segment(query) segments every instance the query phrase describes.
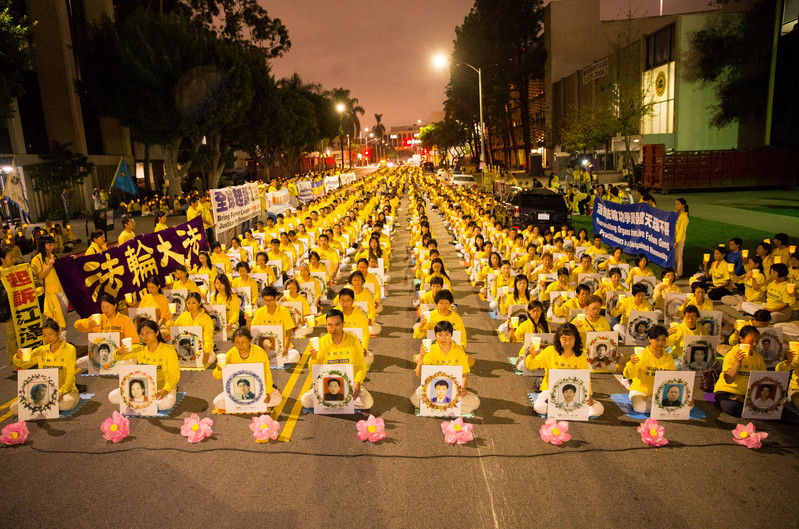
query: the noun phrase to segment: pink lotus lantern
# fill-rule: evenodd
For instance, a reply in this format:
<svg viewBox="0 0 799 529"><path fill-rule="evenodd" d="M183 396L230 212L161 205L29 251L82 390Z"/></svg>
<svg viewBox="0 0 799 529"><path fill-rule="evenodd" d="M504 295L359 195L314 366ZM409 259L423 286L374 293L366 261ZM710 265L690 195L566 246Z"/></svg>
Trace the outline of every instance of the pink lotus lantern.
<svg viewBox="0 0 799 529"><path fill-rule="evenodd" d="M761 441L770 435L764 432L756 432L752 422L749 422L746 426L738 425L736 427L732 432L735 442L750 449L756 449L761 447Z"/></svg>
<svg viewBox="0 0 799 529"><path fill-rule="evenodd" d="M445 441L451 444L456 443L462 445L474 439L472 432L473 426L472 424L464 423L462 418L460 417L452 421L442 423L442 430L445 436Z"/></svg>
<svg viewBox="0 0 799 529"><path fill-rule="evenodd" d="M540 435L542 440L553 445L560 445L565 442L569 441L571 437L568 433L569 423L565 421L558 422L553 418L548 418L544 424L540 427Z"/></svg>
<svg viewBox="0 0 799 529"><path fill-rule="evenodd" d="M258 417L253 417L252 421L249 426L256 441L261 442L266 442L270 439L274 440L277 439L280 426L279 422L275 421L268 415L265 414Z"/></svg>
<svg viewBox="0 0 799 529"><path fill-rule="evenodd" d="M640 425L637 429L640 434L643 441L651 446L659 447L667 444L668 440L664 438L665 427L658 424L657 420L648 417L645 422Z"/></svg>
<svg viewBox="0 0 799 529"><path fill-rule="evenodd" d="M27 438L29 432L28 431L25 421L19 421L8 425L2 429L2 435L0 435L0 443L7 445L23 445Z"/></svg>
<svg viewBox="0 0 799 529"><path fill-rule="evenodd" d="M117 411L114 411L111 418L107 418L101 425L101 429L104 433L103 438L114 443L118 443L129 435L129 419L125 417Z"/></svg>
<svg viewBox="0 0 799 529"><path fill-rule="evenodd" d="M359 420L356 425L358 431L357 438L362 441L367 440L370 442L374 443L386 437L384 421L382 418L375 418L371 413L367 420Z"/></svg>
<svg viewBox="0 0 799 529"><path fill-rule="evenodd" d="M196 413L192 413L191 416L184 419L184 425L181 427L180 434L187 438L189 443L196 443L213 434L211 427L213 424L213 420L209 418L203 418L202 421Z"/></svg>

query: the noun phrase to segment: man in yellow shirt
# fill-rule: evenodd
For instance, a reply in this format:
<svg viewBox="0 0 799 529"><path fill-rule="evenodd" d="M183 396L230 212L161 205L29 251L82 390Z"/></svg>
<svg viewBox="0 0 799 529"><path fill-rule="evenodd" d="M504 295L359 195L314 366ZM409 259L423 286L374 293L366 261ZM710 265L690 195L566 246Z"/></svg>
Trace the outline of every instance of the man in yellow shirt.
<svg viewBox="0 0 799 529"><path fill-rule="evenodd" d="M135 220L131 217L127 215L123 215L121 218L122 225L124 229L120 234L118 238L118 244L121 245L130 240L136 237L134 231L136 225Z"/></svg>
<svg viewBox="0 0 799 529"><path fill-rule="evenodd" d="M187 221L190 221L194 218L202 215L199 203L199 199L196 195L192 195L189 200L189 206L186 212L187 217Z"/></svg>
<svg viewBox="0 0 799 529"><path fill-rule="evenodd" d="M107 250L106 243L106 233L102 230L96 230L92 232L91 237L92 241L87 249L83 255L92 255L100 253Z"/></svg>
<svg viewBox="0 0 799 529"><path fill-rule="evenodd" d="M288 308L277 304L277 300L279 295L275 287L267 286L262 291L263 306L257 310L248 323L248 328L254 325L277 325L282 327L284 332L283 349L282 355L284 359L284 363L289 363L296 364L300 358L299 352L292 346L291 339L295 325ZM244 318L247 319L246 313Z"/></svg>
<svg viewBox="0 0 799 529"><path fill-rule="evenodd" d="M292 262L288 255L280 250L280 240L276 238L272 238L270 242L270 251L267 252L268 260L271 261L273 260L281 262L281 270L285 278L292 267Z"/></svg>
<svg viewBox="0 0 799 529"><path fill-rule="evenodd" d="M353 390L354 408L363 410L372 408L373 399L367 390L362 386L367 370L362 346L357 337L349 333L344 332L344 315L339 309L331 309L326 315L327 334L319 339L319 350L314 349L313 344L309 345L311 357L308 365L339 364L352 364L354 373ZM312 389L301 396L301 400L304 407L309 408L313 407L314 395Z"/></svg>

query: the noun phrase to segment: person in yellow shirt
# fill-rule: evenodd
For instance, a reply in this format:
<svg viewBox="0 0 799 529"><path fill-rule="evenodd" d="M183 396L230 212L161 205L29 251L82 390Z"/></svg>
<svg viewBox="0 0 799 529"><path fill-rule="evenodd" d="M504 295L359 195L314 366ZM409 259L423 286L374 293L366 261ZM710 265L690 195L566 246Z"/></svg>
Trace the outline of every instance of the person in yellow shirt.
<svg viewBox="0 0 799 529"><path fill-rule="evenodd" d="M732 346L737 345L740 341L740 329L746 325L750 325L758 329L769 327L771 320L771 313L764 309L762 309L755 312L750 319L739 326L736 321L736 330L731 335L728 340L729 345Z"/></svg>
<svg viewBox="0 0 799 529"><path fill-rule="evenodd" d="M160 210L155 213L156 223L153 232L156 233L163 230L168 228L166 223L167 219L167 212Z"/></svg>
<svg viewBox="0 0 799 529"><path fill-rule="evenodd" d="M534 300L527 305L527 312L528 318L521 321L518 327L513 329L509 341L512 342L524 342L525 334L530 333L534 334L549 333L550 329L549 324L544 316L544 306L540 301ZM523 359L525 354L524 347L519 350L519 356Z"/></svg>
<svg viewBox="0 0 799 529"><path fill-rule="evenodd" d="M795 303L797 294L799 290L796 285L793 288L793 293L788 293L788 277L789 271L787 265L783 263L776 263L771 266L770 273L770 279L766 285L765 304L760 304L748 302L742 303L742 310L748 314L752 314L756 311L762 309L768 310L771 314L771 319L772 323L786 322L790 319L792 312L791 305Z"/></svg>
<svg viewBox="0 0 799 529"><path fill-rule="evenodd" d="M610 322L600 313L603 299L596 295L588 295L585 304L585 313L581 319L580 315L574 317L571 322L578 330L580 334L582 342L587 347L587 332L607 332L611 330Z"/></svg>
<svg viewBox="0 0 799 529"><path fill-rule="evenodd" d="M744 276L735 276L735 281L743 284L744 290L743 295L735 295L725 296L721 298L722 303L734 307L740 311L744 302L761 303L765 300L765 290L764 286L767 282L764 273L762 260L759 256L754 256L745 260L744 265Z"/></svg>
<svg viewBox="0 0 799 529"><path fill-rule="evenodd" d="M204 308L200 294L196 292L192 292L188 294L186 301L186 310L175 320L173 324L167 323L168 327L200 326L202 330L203 350L203 356L202 360L205 367L213 364L216 359L213 335L214 331L214 323ZM232 328L233 324L229 322L228 329ZM220 275L217 279L222 278L228 279ZM236 304L238 304L238 299L236 296Z"/></svg>
<svg viewBox="0 0 799 529"><path fill-rule="evenodd" d="M579 281L579 274L595 274L597 273L596 269L592 266L592 260L591 255L586 253L581 256L580 261L580 266L574 267L570 273L570 282L576 285Z"/></svg>
<svg viewBox="0 0 799 529"><path fill-rule="evenodd" d="M226 309L227 330L231 331L236 328L241 324L242 317L239 297L233 291L229 278L224 275L218 275L215 281L214 287L215 293L210 298L209 302L213 305L224 305Z"/></svg>
<svg viewBox="0 0 799 529"><path fill-rule="evenodd" d="M654 276L654 272L648 267L648 259L645 254L641 253L636 256L635 261L637 266L630 269L630 271L626 280L627 284L632 286L635 277L639 277Z"/></svg>
<svg viewBox="0 0 799 529"><path fill-rule="evenodd" d="M629 291L629 287L621 281L622 274L621 273L621 269L614 267L609 270L608 274L609 278L604 278L599 289L595 293L603 298L604 302L607 303L609 293L616 292L623 292L625 293Z"/></svg>
<svg viewBox="0 0 799 529"><path fill-rule="evenodd" d="M692 305L696 306L700 311L705 310L709 311L714 310L713 301L706 297L706 292L704 284L697 281L692 284L691 287L693 293L687 296L687 297L683 303L678 309L677 313L681 316L687 306Z"/></svg>
<svg viewBox="0 0 799 529"><path fill-rule="evenodd" d="M588 248L585 253L592 256L601 255L606 255L609 253L602 246L602 234L595 234L593 238L593 245Z"/></svg>
<svg viewBox="0 0 799 529"><path fill-rule="evenodd" d="M631 291L632 296L627 296L619 300L615 307L611 311L611 316L616 317L620 317L620 323L614 326L614 330L619 333L620 342L625 342L633 339L628 336L627 329L630 313L634 311L652 311L652 305L647 301L646 296L647 289L645 285L639 283L633 285Z"/></svg>
<svg viewBox="0 0 799 529"><path fill-rule="evenodd" d="M494 299L490 302L489 306L495 313L499 311L499 306L504 300L513 286L515 278L511 273L511 266L510 262L506 260L502 260L500 264L500 273L495 278L491 288L491 294Z"/></svg>
<svg viewBox="0 0 799 529"><path fill-rule="evenodd" d="M207 286L208 285L213 285L216 277L219 273L218 269L212 264L210 255L205 251L200 251L198 254L198 262L191 270L192 275L200 275L205 276Z"/></svg>
<svg viewBox="0 0 799 529"><path fill-rule="evenodd" d="M470 361L469 357L463 348L451 340L454 329L451 323L447 321L439 321L434 328L436 340L428 350L423 343L416 361L415 373L418 379L422 377L422 365L431 365L462 366L461 390L459 396L461 400L461 414L467 414L472 412L480 406L480 399L473 393L467 390L470 371ZM409 398L416 408L420 407L421 396L424 389L421 384Z"/></svg>
<svg viewBox="0 0 799 529"><path fill-rule="evenodd" d="M228 251L227 255L232 256L234 265L241 261L248 261L248 254L246 250L241 246L241 242L238 237L234 237L231 241L231 245Z"/></svg>
<svg viewBox="0 0 799 529"><path fill-rule="evenodd" d="M202 195L199 200L200 215L202 216L203 224L205 230L208 243L211 243L215 241L213 216L207 195Z"/></svg>
<svg viewBox="0 0 799 529"><path fill-rule="evenodd" d="M327 334L319 338L319 347L318 351L311 342L309 346L311 358L308 365L341 364L352 364L354 373L352 396L356 409L365 410L370 409L374 402L370 394L363 386L367 368L364 358L363 347L357 337L344 331L344 315L339 309L331 309L326 315ZM301 396L302 405L306 408L313 408L314 394L312 389Z"/></svg>
<svg viewBox="0 0 799 529"><path fill-rule="evenodd" d="M440 277L449 288L451 291L452 287L452 283L445 269L443 261L440 257L436 257L430 261L430 267L427 274L423 278L421 283L422 287L429 285L430 281L433 277ZM511 281L509 284L513 282L511 277Z"/></svg>
<svg viewBox="0 0 799 529"><path fill-rule="evenodd" d="M100 297L100 313L94 314L88 318L78 319L74 324L77 331L83 333L107 333L118 332L120 341L125 338L131 338L134 343L139 343L139 338L138 333L134 324L130 318L118 311L117 303L115 298L109 294L103 293Z"/></svg>
<svg viewBox="0 0 799 529"><path fill-rule="evenodd" d="M75 382L76 358L76 350L74 346L61 338L61 328L55 320L49 319L42 326L42 337L45 343L31 351L31 356L28 362L23 360L22 353L18 350L11 358L14 366L20 369L37 369L58 368L58 403L60 411L73 410L79 401L79 394ZM18 402L14 401L10 406L10 412L16 414L18 410Z"/></svg>
<svg viewBox="0 0 799 529"><path fill-rule="evenodd" d="M334 308L341 310L344 316L344 330L350 333L350 329L361 329L360 334L364 351L364 356L367 366L372 365L374 358L373 353L369 351L370 337L369 321L367 314L358 307L354 305L355 297L354 291L350 287L346 287L339 290L338 301ZM323 325L326 323L326 317L323 315L317 318L316 323Z"/></svg>
<svg viewBox="0 0 799 529"><path fill-rule="evenodd" d="M173 346L169 345L163 338L156 323L148 320L142 323L140 331L142 345L136 344L129 350L124 345L120 346L114 356L116 360L135 360L138 365L154 365L158 367L156 382L157 392L155 396L159 410L169 410L175 406L177 394L177 387L180 377L180 368L177 354ZM120 391L118 387L110 392L108 396L110 403L119 405L120 401Z"/></svg>
<svg viewBox="0 0 799 529"><path fill-rule="evenodd" d="M765 360L756 350L757 342L760 336L760 332L755 327L747 325L740 330L741 343L735 346L725 355L721 373L714 387L714 396L716 405L724 412L734 417L740 417L743 410L743 406L749 382L749 376L752 371L766 371Z"/></svg>
<svg viewBox="0 0 799 529"><path fill-rule="evenodd" d="M280 244L280 240L274 237L270 242L270 250L267 254L269 260L279 261L281 264L281 268L284 278L287 277L291 270L293 264L291 259L285 252L281 251Z"/></svg>
<svg viewBox="0 0 799 529"><path fill-rule="evenodd" d="M540 293L539 298L541 301L546 302L552 301L551 298L552 292L569 292L574 291L574 287L569 282L569 269L562 267L557 270L557 281L549 284L544 291Z"/></svg>
<svg viewBox="0 0 799 529"><path fill-rule="evenodd" d="M318 255L320 260L328 259L330 261L330 265L328 272L331 278L335 278L338 273L339 265L339 259L338 255L334 249L330 247L329 238L326 234L321 234L318 239L318 246L315 251Z"/></svg>
<svg viewBox="0 0 799 529"><path fill-rule="evenodd" d="M696 306L690 305L685 308L683 316L683 322L677 325L672 325L668 331L668 339L667 346L672 348L671 355L675 358L681 358L683 353L684 341L686 336L709 336L710 333L706 326L698 323L699 315L699 311Z"/></svg>
<svg viewBox="0 0 799 529"><path fill-rule="evenodd" d="M271 266L267 264L269 259L267 252L262 251L255 255L256 264L252 267L251 272L253 274L267 274L267 285L271 286L275 285L276 279L275 269Z"/></svg>
<svg viewBox="0 0 799 529"><path fill-rule="evenodd" d="M623 376L631 381L629 396L634 411L638 413L649 413L651 409L652 395L654 391L654 383L656 371L675 371L676 367L672 356L667 354L665 347L667 335L666 329L660 325L654 325L648 329L647 333L649 344L641 354L633 354L630 360L624 368Z"/></svg>
<svg viewBox="0 0 799 529"><path fill-rule="evenodd" d="M437 306L437 308L430 312L429 320L423 313L419 323L414 325L414 339L426 338L428 330L432 330L439 321L445 320L452 323L454 330L461 333L460 345L464 348L467 344L467 339L466 330L462 320L458 314L451 310L451 306L455 299L449 290L441 290L436 293L434 300Z"/></svg>
<svg viewBox="0 0 799 529"><path fill-rule="evenodd" d="M664 311L665 297L668 294L677 294L681 293L680 287L675 284L676 278L674 270L670 267L664 268L661 276L662 282L656 285L653 291L653 298L655 309L661 313Z"/></svg>
<svg viewBox="0 0 799 529"><path fill-rule="evenodd" d="M681 277L683 273L683 252L686 239L687 227L689 223L689 208L684 198L679 198L675 200L675 212L679 213L675 228L674 259L674 268L677 278Z"/></svg>
<svg viewBox="0 0 799 529"><path fill-rule="evenodd" d="M69 302L64 292L57 274L54 268L54 264L57 257L54 253L55 241L51 236L44 235L39 238L39 252L31 259L31 270L36 279L44 286L37 288L37 294L41 294L43 289L44 299L43 315L56 321L63 330L66 325L67 310Z"/></svg>
<svg viewBox="0 0 799 529"><path fill-rule="evenodd" d="M297 280L293 278L287 281L284 288L283 295L279 300L281 304L285 302L292 303L301 303L301 309L299 313L296 317L296 321L297 329L293 335L297 338L301 338L306 336L312 332L313 328L313 324L307 325L307 319L311 314L310 306L304 294L300 290L299 284Z"/></svg>
<svg viewBox="0 0 799 529"><path fill-rule="evenodd" d="M236 269L239 275L238 277L234 278L231 284L231 287L241 287L248 288L250 293L250 303L254 305L257 304L257 300L259 296L259 288L256 280L249 276L250 270L249 263L244 261L236 264Z"/></svg>
<svg viewBox="0 0 799 529"><path fill-rule="evenodd" d="M168 300L161 291L161 279L157 276L153 275L148 277L146 284L147 292L141 299L138 304L133 306L140 308L155 308L156 314L156 322L159 328L167 323L166 322L173 320L173 315L169 310L169 304Z"/></svg>
<svg viewBox="0 0 799 529"><path fill-rule="evenodd" d="M212 252L211 255L211 262L214 266L218 264L224 266L224 274L232 274L232 266L230 258L224 251L220 243L216 242L211 245Z"/></svg>
<svg viewBox="0 0 799 529"><path fill-rule="evenodd" d="M597 265L598 270L608 270L612 268L617 267L621 264L627 264L623 257L623 250L619 247L614 247L612 250L612 256Z"/></svg>
<svg viewBox="0 0 799 529"><path fill-rule="evenodd" d="M91 233L91 242L88 247L84 254L85 255L93 255L101 253L107 250L106 243L106 233L102 230L96 230Z"/></svg>
<svg viewBox="0 0 799 529"><path fill-rule="evenodd" d="M261 248L261 244L258 239L254 238L253 234L251 230L248 229L244 231L244 237L241 243L242 247L248 247L252 249L252 254L253 256L259 252Z"/></svg>
<svg viewBox="0 0 799 529"><path fill-rule="evenodd" d="M131 240L136 236L133 230L135 229L136 225L135 220L131 217L127 215L123 215L121 218L121 222L124 229L120 234L118 238L118 244L121 245Z"/></svg>
<svg viewBox="0 0 799 529"><path fill-rule="evenodd" d="M526 367L531 370L545 370L545 375L540 387L540 392L534 404L534 410L540 415L546 415L548 411L548 403L550 395L549 386L549 374L551 369L579 369L588 371L589 367L585 356L579 332L575 326L570 323L565 323L555 332L554 345L546 347L542 352L532 350L534 346L531 344L531 352L526 356L525 363ZM599 402L592 399L590 387L587 403L591 417L600 417L604 411L604 406Z"/></svg>
<svg viewBox="0 0 799 529"><path fill-rule="evenodd" d="M199 294L199 290L195 282L188 277L188 271L184 265L177 265L173 273L175 278L175 280L171 286L172 289L186 289L190 293L194 292Z"/></svg>
<svg viewBox="0 0 799 529"><path fill-rule="evenodd" d="M233 340L234 346L227 351L224 357L224 364L262 363L264 367L264 382L265 394L264 401L269 409L273 408L282 402L282 396L279 390L273 386L269 356L264 349L252 343L252 335L249 329L242 326L233 333ZM213 399L213 403L218 413L225 413L225 392L223 391ZM219 380L223 378L221 362L221 358L212 373L213 377Z"/></svg>
<svg viewBox="0 0 799 529"><path fill-rule="evenodd" d="M262 298L265 304L257 310L252 317L248 317L245 313L246 326L249 328L254 325L274 325L281 326L284 334L282 355L284 363L289 363L296 364L300 358L299 352L293 347L291 342L293 331L296 327L288 308L277 304L277 300L279 296L277 291L274 287L268 286L262 290Z"/></svg>
<svg viewBox="0 0 799 529"><path fill-rule="evenodd" d="M729 289L732 285L731 277L726 259L727 251L725 247L717 247L713 252L714 259L712 263L703 262L706 277L710 278L713 286L708 291L707 296L712 300L718 301L724 296L732 295Z"/></svg>
<svg viewBox="0 0 799 529"><path fill-rule="evenodd" d="M553 314L560 318L568 318L571 310L574 309L578 310L582 309L586 309L590 290L588 286L584 284L578 284L575 290L575 297L571 298L567 300L562 297L556 300L553 305Z"/></svg>
<svg viewBox="0 0 799 529"><path fill-rule="evenodd" d="M799 351L793 347L790 347L786 354L786 360L778 364L775 368L776 371L785 371L792 372L788 390L788 399L795 407L799 408Z"/></svg>

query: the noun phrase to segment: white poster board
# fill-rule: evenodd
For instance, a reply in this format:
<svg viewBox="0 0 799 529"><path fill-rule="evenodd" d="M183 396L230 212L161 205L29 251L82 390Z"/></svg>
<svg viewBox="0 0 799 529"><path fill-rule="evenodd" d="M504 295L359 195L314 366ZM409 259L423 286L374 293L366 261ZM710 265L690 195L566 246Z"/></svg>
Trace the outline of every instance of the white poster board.
<svg viewBox="0 0 799 529"><path fill-rule="evenodd" d="M786 371L779 372L773 371L754 371L750 373L748 386L742 414L742 419L780 420L783 410L791 373Z"/></svg>
<svg viewBox="0 0 799 529"><path fill-rule="evenodd" d="M202 293L204 285L206 292L210 292L214 290L213 285L210 284L210 274L206 273L199 273L197 274L189 274L188 277L190 280L194 281L198 288Z"/></svg>
<svg viewBox="0 0 799 529"><path fill-rule="evenodd" d="M687 293L672 293L664 295L664 313L665 325L669 326L672 322L681 323L683 319L678 313L679 308L681 307L688 295Z"/></svg>
<svg viewBox="0 0 799 529"><path fill-rule="evenodd" d="M251 327L251 333L253 337L253 343L264 349L270 360L270 366L277 367L283 367L284 363L283 351L284 349L284 333L282 325L255 325Z"/></svg>
<svg viewBox="0 0 799 529"><path fill-rule="evenodd" d="M300 323L304 317L302 313L303 308L303 304L300 302L280 301L278 304L287 308L291 315L293 321L296 327L300 327Z"/></svg>
<svg viewBox="0 0 799 529"><path fill-rule="evenodd" d="M234 294L239 298L240 305L241 311L247 305L252 305L251 291L249 287L231 287Z"/></svg>
<svg viewBox="0 0 799 529"><path fill-rule="evenodd" d="M657 313L652 311L630 311L627 329L628 337L638 345L644 346L648 345L648 337L647 332L649 328L657 324L659 318Z"/></svg>
<svg viewBox="0 0 799 529"><path fill-rule="evenodd" d="M578 284L582 284L587 285L592 295L594 293L601 287L602 275L597 273L579 273L578 276Z"/></svg>
<svg viewBox="0 0 799 529"><path fill-rule="evenodd" d="M459 417L461 413L461 392L463 375L461 366L423 365L421 372L420 416L435 417Z"/></svg>
<svg viewBox="0 0 799 529"><path fill-rule="evenodd" d="M227 310L225 305L218 304L220 305L205 305L206 310L214 325L214 336L218 336L223 341L227 341Z"/></svg>
<svg viewBox="0 0 799 529"><path fill-rule="evenodd" d="M19 370L17 374L18 396L18 417L20 421L54 419L59 417L58 390L59 386L58 377L58 369L54 368L34 369Z"/></svg>
<svg viewBox="0 0 799 529"><path fill-rule="evenodd" d="M704 325L709 331L711 336L720 336L721 332L723 313L720 311L707 311L701 310L699 313L698 323Z"/></svg>
<svg viewBox="0 0 799 529"><path fill-rule="evenodd" d="M618 351L618 333L613 331L596 332L592 331L586 333L586 339L585 350L586 358L592 372L616 372L616 365L621 361L623 357Z"/></svg>
<svg viewBox="0 0 799 529"><path fill-rule="evenodd" d="M128 316L133 322L136 328L137 332L141 332L141 326L144 321L152 321L157 323L156 308L152 307L148 307L144 308L128 308Z"/></svg>
<svg viewBox="0 0 799 529"><path fill-rule="evenodd" d="M765 363L768 368L773 368L779 363L783 361L786 353L786 348L783 342L783 329L780 327L766 327L758 329L760 334L755 350L763 356Z"/></svg>
<svg viewBox="0 0 799 529"><path fill-rule="evenodd" d="M93 375L98 375L117 374L117 362L114 356L120 344L119 332L114 332L110 333L88 333L88 357L89 361L88 374Z"/></svg>
<svg viewBox="0 0 799 529"><path fill-rule="evenodd" d="M657 278L654 276L635 276L633 279L633 285L638 284L644 284L646 287L646 297L651 300L653 297L654 289L657 283Z"/></svg>
<svg viewBox="0 0 799 529"><path fill-rule="evenodd" d="M230 413L265 413L267 409L267 401L272 389L265 386L264 363L237 363L235 364L227 364L222 370L223 380L223 387L225 398L225 412Z"/></svg>
<svg viewBox="0 0 799 529"><path fill-rule="evenodd" d="M693 336L689 335L684 337L684 343L682 353L682 369L703 372L713 367L716 363L716 352L719 342L719 336Z"/></svg>
<svg viewBox="0 0 799 529"><path fill-rule="evenodd" d="M313 385L312 390L314 394L314 414L351 414L355 413L354 400L354 373L352 364L317 364L312 366Z"/></svg>
<svg viewBox="0 0 799 529"><path fill-rule="evenodd" d="M586 370L560 369L551 369L549 373L549 393L547 418L553 418L557 420L574 420L587 421L590 415L588 403L590 383L590 372Z"/></svg>
<svg viewBox="0 0 799 529"><path fill-rule="evenodd" d="M195 326L174 326L170 328L171 336L171 343L177 352L180 368L195 368L203 366L203 358L204 354L203 345L203 334L201 326L197 325Z"/></svg>
<svg viewBox="0 0 799 529"><path fill-rule="evenodd" d="M162 292L167 299L168 303L175 303L176 307L175 313L172 315L175 319L186 310L186 299L188 295L188 289L164 289Z"/></svg>
<svg viewBox="0 0 799 529"><path fill-rule="evenodd" d="M157 390L157 365L120 365L119 370L120 412L124 415L155 416L158 412L156 396Z"/></svg>
<svg viewBox="0 0 799 529"><path fill-rule="evenodd" d="M654 379L654 389L651 408L651 418L659 420L688 420L690 414L693 389L696 372L692 371L656 371Z"/></svg>

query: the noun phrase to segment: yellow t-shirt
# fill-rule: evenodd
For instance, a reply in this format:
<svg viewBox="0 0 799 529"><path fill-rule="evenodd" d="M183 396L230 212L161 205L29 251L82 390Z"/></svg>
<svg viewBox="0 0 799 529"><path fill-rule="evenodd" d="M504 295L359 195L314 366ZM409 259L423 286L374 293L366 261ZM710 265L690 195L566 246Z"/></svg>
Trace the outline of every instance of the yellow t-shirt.
<svg viewBox="0 0 799 529"><path fill-rule="evenodd" d="M363 383L366 375L366 367L362 345L358 338L350 333L344 332L344 336L342 340L338 345L334 343L330 334L323 335L319 341L319 350L315 358L310 358L309 365L339 364L352 364L354 373L354 382Z"/></svg>
<svg viewBox="0 0 799 529"><path fill-rule="evenodd" d="M22 369L30 369L37 365L37 369L54 368L58 368L59 391L62 395L77 391L75 380L76 356L76 350L74 346L66 341L62 340L57 350L52 352L49 343L36 348L31 353L31 361L25 362L20 358L15 355L12 358L14 365Z"/></svg>
<svg viewBox="0 0 799 529"><path fill-rule="evenodd" d="M665 353L659 358L655 357L648 345L639 357L639 361L635 364L628 362L624 369L623 373L624 377L632 380L630 390L644 393L652 396L655 376L656 371L672 371L676 370L673 357Z"/></svg>
<svg viewBox="0 0 799 529"><path fill-rule="evenodd" d="M233 347L228 350L226 354L226 364L261 363L264 365L264 378L265 392L267 395L272 392L273 382L271 371L270 362L267 351L255 344L251 344L249 354L246 359L242 358L241 354L237 348ZM222 370L218 363L212 373L215 379L222 379Z"/></svg>
<svg viewBox="0 0 799 529"><path fill-rule="evenodd" d="M115 359L119 360L128 359L136 359L138 364L159 366L161 369L157 369L157 388L169 391L177 387L180 376L179 360L174 347L166 343L159 343L154 351L150 351L148 347L144 345L136 345L132 348L131 352L126 355L115 354Z"/></svg>
<svg viewBox="0 0 799 529"><path fill-rule="evenodd" d="M726 382L724 375L735 363L737 354L740 349L740 345L735 345L725 356L721 372L714 388L714 392L722 391L745 396L749 381L749 376L752 371L766 371L766 366L763 358L759 353L755 352L750 355L745 356L742 360L734 381L730 384Z"/></svg>
<svg viewBox="0 0 799 529"><path fill-rule="evenodd" d="M135 238L135 233L133 232L128 232L127 230L123 230L120 234L118 238L118 244L121 245Z"/></svg>
<svg viewBox="0 0 799 529"><path fill-rule="evenodd" d="M525 360L525 364L529 370L534 370L545 369L545 375L540 387L540 391L545 391L549 389L548 384L549 380L548 377L550 369L579 369L588 370L589 368L585 355L577 356L573 355L567 358L558 353L554 346L549 346L536 355L528 355Z"/></svg>
<svg viewBox="0 0 799 529"><path fill-rule="evenodd" d="M440 314L438 308L431 311L430 318L426 326L420 325L414 333L414 338L426 338L428 330L433 330L439 321L448 321L452 324L455 331L461 331L461 346L465 347L467 344L467 339L466 330L461 318L458 314L451 310L449 315L445 316Z"/></svg>
<svg viewBox="0 0 799 529"><path fill-rule="evenodd" d="M423 365L447 365L460 366L463 368L462 373L467 375L470 371L468 357L463 348L454 342L451 342L451 347L448 353L444 353L441 349L438 343L432 343L430 350L423 358Z"/></svg>

